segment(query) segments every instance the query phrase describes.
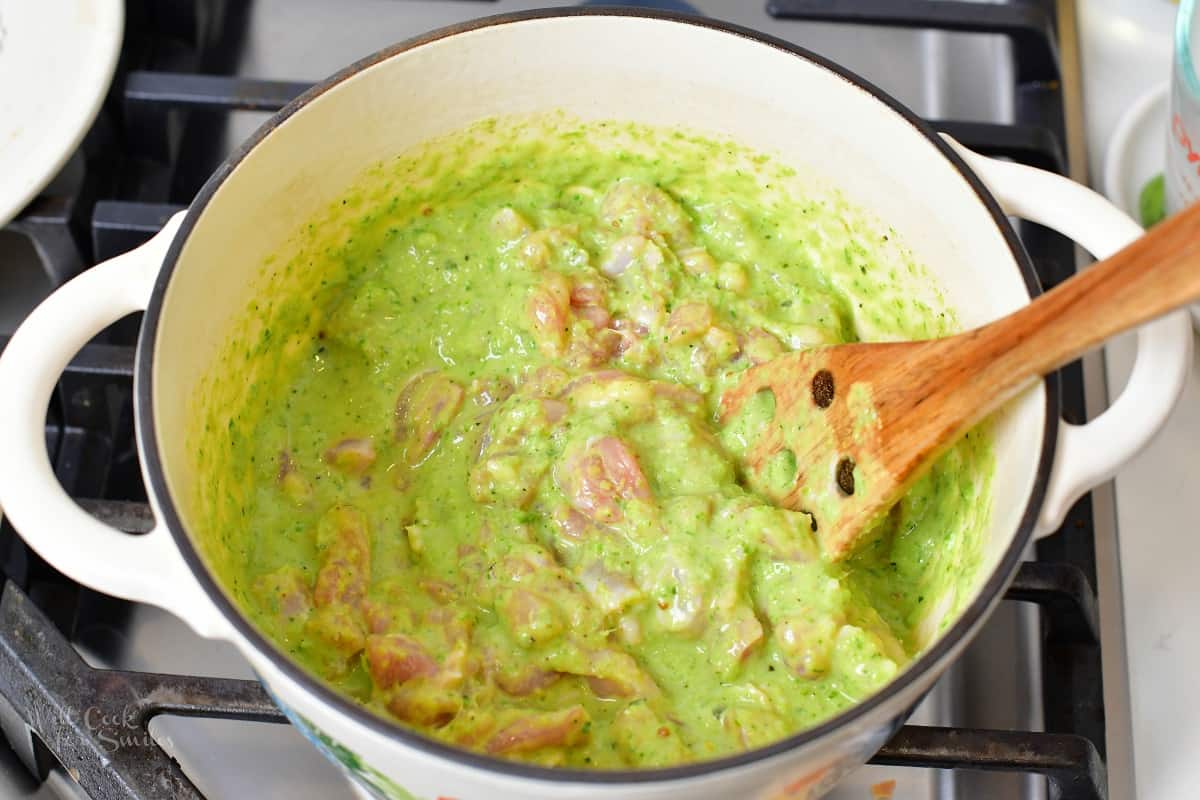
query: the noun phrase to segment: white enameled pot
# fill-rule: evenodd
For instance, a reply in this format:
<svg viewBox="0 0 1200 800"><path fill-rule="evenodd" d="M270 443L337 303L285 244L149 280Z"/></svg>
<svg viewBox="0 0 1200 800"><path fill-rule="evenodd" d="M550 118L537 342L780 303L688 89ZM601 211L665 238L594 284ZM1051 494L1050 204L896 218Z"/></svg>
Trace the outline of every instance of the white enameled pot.
<svg viewBox="0 0 1200 800"><path fill-rule="evenodd" d="M332 201L364 167L486 116L564 109L580 117L632 120L726 135L832 181L854 203L891 225L937 279L966 327L984 323L1027 303L1038 282L1004 214L1024 216L1065 233L1102 258L1141 234L1138 226L1091 191L1054 175L983 158L939 137L898 103L846 71L808 52L730 25L638 11L577 10L493 18L433 33L374 55L319 85L275 116L218 170L189 209L143 247L92 268L57 291L26 320L0 359L0 504L32 547L67 575L103 592L168 608L201 634L236 644L287 713L326 754L342 762L363 790L384 797L475 800L514 798L798 798L818 795L880 747L980 627L1013 575L1029 538L1055 529L1074 500L1133 456L1162 424L1181 390L1192 342L1186 313L1173 314L1140 330L1138 360L1128 385L1106 413L1080 427L1059 420L1056 378L1051 377L1013 402L997 423L993 509L984 561L960 618L887 688L826 723L759 750L677 768L615 772L556 770L500 761L437 743L369 714L301 670L249 625L199 558L180 500L199 475L186 446L189 400L251 292L252 278L293 232ZM109 529L75 506L55 480L43 440L43 418L53 386L71 355L107 323L144 308L136 375L136 423L144 476L158 524L150 534L134 538Z"/></svg>

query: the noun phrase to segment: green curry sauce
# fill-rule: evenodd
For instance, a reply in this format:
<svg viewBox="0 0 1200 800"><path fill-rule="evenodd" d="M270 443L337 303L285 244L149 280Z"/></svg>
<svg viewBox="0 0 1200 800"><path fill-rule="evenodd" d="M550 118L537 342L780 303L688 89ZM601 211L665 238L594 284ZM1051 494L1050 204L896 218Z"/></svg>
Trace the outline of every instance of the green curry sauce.
<svg viewBox="0 0 1200 800"><path fill-rule="evenodd" d="M777 509L744 487L736 461L767 408L752 407L722 431L714 420L719 395L746 367L793 348L836 342L941 336L957 325L927 276L898 241L831 191L739 145L671 131L552 117L486 122L370 169L326 215L299 234L293 252L266 265L262 303L248 310L202 394L196 465L211 478L194 498L208 560L261 629L299 662L380 714L444 740L495 755L554 765L635 768L709 758L761 745L822 721L882 687L954 617L978 563L992 457L985 429L954 447L881 525L870 546L842 565L823 561L806 514Z"/></svg>

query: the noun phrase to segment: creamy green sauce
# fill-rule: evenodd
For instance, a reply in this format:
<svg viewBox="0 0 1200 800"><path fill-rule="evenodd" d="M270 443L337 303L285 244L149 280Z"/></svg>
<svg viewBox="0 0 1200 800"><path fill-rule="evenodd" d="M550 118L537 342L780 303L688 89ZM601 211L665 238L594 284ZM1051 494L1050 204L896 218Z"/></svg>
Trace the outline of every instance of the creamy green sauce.
<svg viewBox="0 0 1200 800"><path fill-rule="evenodd" d="M949 452L890 515L864 552L837 566L823 561L807 515L775 508L745 487L735 456L756 435L754 413L720 431L715 412L720 394L748 366L793 348L844 341L921 338L954 332L955 318L897 238L816 182L729 142L626 124L585 123L556 117L487 122L373 168L264 272L262 302L247 311L204 391L195 448L200 474L212 476L194 498L208 560L264 632L304 665L372 709L438 738L504 757L575 766L651 766L712 757L764 744L830 717L880 688L937 634L963 602L977 566L992 458L987 431L976 431Z"/></svg>

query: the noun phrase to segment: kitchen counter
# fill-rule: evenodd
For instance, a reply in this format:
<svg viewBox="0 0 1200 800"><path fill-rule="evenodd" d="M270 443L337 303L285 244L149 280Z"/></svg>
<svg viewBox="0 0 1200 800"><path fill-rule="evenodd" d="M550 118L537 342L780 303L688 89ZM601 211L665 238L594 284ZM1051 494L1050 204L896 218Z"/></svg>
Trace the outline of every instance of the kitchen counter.
<svg viewBox="0 0 1200 800"><path fill-rule="evenodd" d="M1200 695L1196 665L1200 665L1200 584L1196 572L1200 562L1200 415L1200 351L1197 347L1184 393L1170 420L1153 442L1118 474L1115 483L1118 515L1119 567L1123 589L1126 643L1128 656L1135 778L1138 798L1182 798L1195 796L1200 780ZM1129 335L1108 346L1106 356L1110 388L1114 391L1126 381L1137 348Z"/></svg>
<svg viewBox="0 0 1200 800"><path fill-rule="evenodd" d="M1200 784L1200 693L1197 689L1197 666L1200 660L1200 587L1195 570L1200 561L1200 490L1195 481L1200 474L1200 355L1197 351L1183 396L1169 421L1153 442L1115 477L1115 489L1118 518L1118 559L1128 671L1134 775L1110 775L1114 800L1126 797L1125 787L1135 785L1138 799L1194 797ZM1176 6L1167 0L1086 0L1078 5L1086 124L1092 186L1103 186L1102 166L1112 132L1122 114L1144 94L1170 78L1171 34ZM1114 395L1125 383L1137 349L1131 334L1111 343L1105 350L1109 395Z"/></svg>

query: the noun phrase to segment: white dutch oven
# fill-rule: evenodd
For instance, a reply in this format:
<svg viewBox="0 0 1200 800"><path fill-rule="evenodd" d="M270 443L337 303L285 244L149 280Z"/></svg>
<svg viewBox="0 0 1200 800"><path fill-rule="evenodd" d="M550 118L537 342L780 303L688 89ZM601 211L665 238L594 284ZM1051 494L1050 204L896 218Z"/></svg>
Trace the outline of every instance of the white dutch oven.
<svg viewBox="0 0 1200 800"><path fill-rule="evenodd" d="M483 117L561 108L585 118L615 118L724 134L832 180L849 199L889 223L934 274L967 327L985 323L1025 303L1040 289L1004 214L1020 215L1057 229L1103 258L1140 234L1138 226L1089 190L1047 173L983 158L940 138L904 108L869 84L811 53L730 25L635 11L572 11L496 17L430 34L370 57L313 89L274 117L217 171L191 207L145 246L89 270L60 289L27 319L0 359L0 503L32 547L70 577L103 592L168 608L204 636L229 640L239 648L296 724L376 795L407 798L767 798L816 796L880 747L979 628L1001 595L1031 537L1054 530L1080 493L1113 475L1159 428L1179 394L1190 357L1190 328L1183 312L1158 321L1140 331L1138 360L1128 386L1107 412L1083 427L1061 422L1054 376L1015 401L997 424L993 511L984 561L963 614L885 690L815 728L753 752L676 768L615 772L556 770L496 760L437 743L370 714L309 676L248 624L199 557L179 499L199 476L185 446L190 400L266 257L282 249L289 235L331 202L364 167ZM106 324L142 308L146 313L137 354L136 419L144 476L159 525L141 538L110 530L77 507L58 486L43 445L43 419L53 385L71 355Z"/></svg>

